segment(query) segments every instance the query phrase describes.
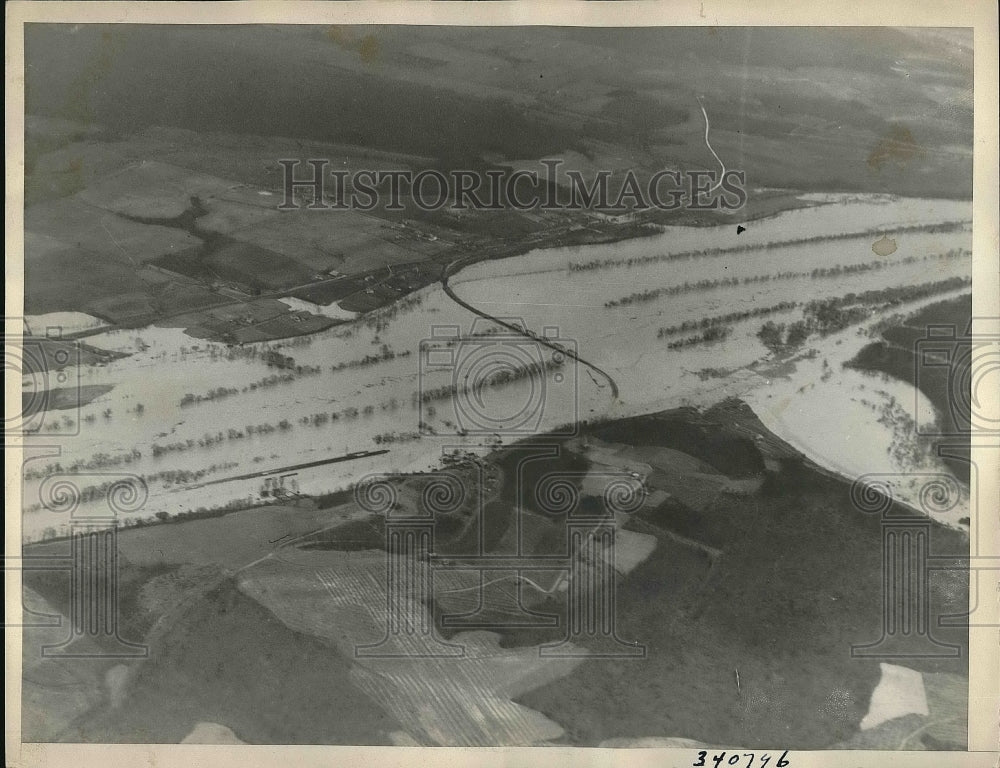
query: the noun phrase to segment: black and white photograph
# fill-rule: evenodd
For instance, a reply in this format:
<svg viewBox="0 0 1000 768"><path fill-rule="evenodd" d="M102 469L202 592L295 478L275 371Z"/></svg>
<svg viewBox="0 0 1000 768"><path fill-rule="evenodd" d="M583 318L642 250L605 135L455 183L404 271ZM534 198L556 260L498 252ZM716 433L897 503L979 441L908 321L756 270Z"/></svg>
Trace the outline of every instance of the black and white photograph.
<svg viewBox="0 0 1000 768"><path fill-rule="evenodd" d="M583 748L669 750L656 765L761 768L806 765L806 752L896 753L938 752L926 765L991 765L996 759L998 572L995 489L1000 466L1000 338L997 321L996 160L980 165L978 151L996 151L996 117L976 108L981 76L996 77L996 7L972 3L994 26L984 44L966 8L953 24L714 24L706 2L683 23L634 26L639 7L599 24L581 22L598 3L564 4L560 23L479 23L473 9L449 8L448 22L398 23L374 9L369 24L329 7L311 21L248 17L212 24L192 13L166 22L127 16L31 15L38 3L19 3L21 55L7 61L7 82L24 89L8 107L5 365L8 523L5 552L8 695L20 713L7 745L222 745ZM11 765L51 765L23 750Z"/></svg>

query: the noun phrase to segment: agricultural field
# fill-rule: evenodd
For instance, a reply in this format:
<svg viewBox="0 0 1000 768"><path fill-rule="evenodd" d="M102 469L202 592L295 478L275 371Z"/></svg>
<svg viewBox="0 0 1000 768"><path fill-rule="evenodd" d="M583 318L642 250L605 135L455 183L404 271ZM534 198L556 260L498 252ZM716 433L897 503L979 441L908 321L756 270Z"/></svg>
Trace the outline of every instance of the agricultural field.
<svg viewBox="0 0 1000 768"><path fill-rule="evenodd" d="M526 252L532 246L606 241L636 234L626 228L596 226L592 218L553 211L479 211L463 217L409 207L406 213L389 210L382 199L371 212L277 211L283 195L281 159L325 158L339 170L515 169L557 156L576 169L634 170L641 181L663 167L702 168L712 163L704 145L701 107L711 111L717 152L738 160L755 192L744 213L656 212L648 221L663 224L741 223L803 205L790 190L887 192L955 198L969 193L971 110L963 84L968 76L967 50L960 44L936 62L935 88L923 90L906 79L907 66L925 68L941 40L900 31L833 33L823 30L804 31L791 59L787 46L774 46L774 29L710 29L693 36L669 30L633 30L634 42L625 48L598 31L547 29L548 45L531 45L511 30L445 32L436 29L271 27L261 49L258 29L177 28L166 47L148 42L159 33L144 26L67 34L56 26L32 30L27 47L61 51L46 67L29 70L25 221L28 314L65 310L84 311L123 327L136 327L213 304L251 303L259 293L295 295L325 304L346 298L331 277L374 276L396 265L426 261L432 273L456 257L478 252L485 258ZM370 286L344 306L367 312L398 299L397 293ZM247 136L231 86L235 81L262 119ZM74 84L93 76L103 87L75 97ZM294 68L297 96L274 86ZM128 98L143 71L141 93L158 92L160 99ZM230 45L243 52L236 63L220 53ZM259 338L279 338L290 329L282 324ZM197 81L183 97L171 84ZM228 328L213 338L249 338ZM600 62L581 71L570 60ZM284 63L260 66L264 53ZM200 215L189 216L194 199Z"/></svg>
<svg viewBox="0 0 1000 768"><path fill-rule="evenodd" d="M288 317L250 331L233 324L218 325L218 316L197 311L212 306L236 308L235 315L260 316L253 297L291 295L307 286L315 286L309 295L329 301L372 288L364 307L374 308L401 295L395 288L374 295L383 280L392 280L391 266L432 258L446 248L447 240L434 243L419 239L414 228L348 212L338 217L281 215L275 193L158 160L128 160L171 147L156 133L151 137L138 137L117 143L125 162L70 196L55 196L26 208L26 312L31 315L59 311L79 310L118 326L140 326L159 320L175 325L177 315L195 314L184 319L197 335L243 343L307 334L330 327L332 323L318 318L292 317L287 307L276 303ZM381 280L348 288L351 275L367 276L375 272Z"/></svg>
<svg viewBox="0 0 1000 768"><path fill-rule="evenodd" d="M767 187L845 189L950 196L968 194L971 172L971 95L965 88L971 69L971 38L919 35L909 30L803 30L792 43L779 29L704 28L692 34L683 29L605 30L547 28L527 37L522 30L370 27L282 27L219 31L208 27L180 29L165 46L151 28L110 29L87 36L53 28L37 31L28 46L59 46L63 56L30 74L28 112L103 125L108 131L134 133L148 126L165 126L199 132L246 133L241 116L249 99L255 104L255 134L364 146L372 151L439 159L449 168L485 158L509 160L560 155L572 150L622 158L621 163L640 167L642 152L703 168L706 162L697 96L717 118L719 154L739 157L754 184ZM110 66L101 75L104 87L82 102L73 98L74 83L88 71L78 61L99 61L103 53ZM280 86L292 71L299 86L293 95ZM127 98L140 89L161 94L156 100ZM194 81L198 88L178 89L175 83Z"/></svg>
<svg viewBox="0 0 1000 768"><path fill-rule="evenodd" d="M178 741L203 721L222 725L243 741L298 743L387 743L403 734L420 744L467 745L554 743L594 745L613 739L686 738L702 743L787 744L802 750L856 742L879 678L878 662L850 658L849 646L876 639L881 585L879 522L850 505L847 483L822 471L765 429L745 404L731 401L703 412L682 410L595 425L573 440L534 439L483 457L461 456L448 469L394 479L399 514L419 514L431 484L461 482L468 496L452 511L429 520L435 531L436 568L460 558L505 553L570 558L565 515L555 517L536 492L550 476L570 478L582 505L599 498L607 477L640 471L647 502L615 517L621 539L615 545L617 573L617 636L646 648L646 658L589 658L594 637L574 635L576 653L540 658L536 646L552 646L568 635L564 574L523 568L520 588L511 570L440 570L430 591L405 610L432 615L437 648L465 648L461 658L356 658L356 648L377 644L386 633L386 519L366 513L351 494L139 527L119 533L124 580L122 637L151 644L150 661L128 662L117 704L82 702L64 731L89 740ZM948 729L913 715L911 748L956 748L961 739L958 688L968 676L962 660L912 660L906 668L924 677L933 718L949 710ZM932 610L946 612L962 608L960 573L933 583ZM936 553L960 552L962 535L939 525L933 531ZM59 579L38 577L29 586L59 609ZM215 641L220 632L241 645L240 662L226 661ZM865 744L884 746L899 734L865 728ZM158 694L165 687L186 692L183 709ZM965 646L961 629L943 629L936 639ZM52 542L28 549L32 555L53 555L66 543ZM685 498L670 489L704 486L707 497ZM283 719L260 720L278 701Z"/></svg>

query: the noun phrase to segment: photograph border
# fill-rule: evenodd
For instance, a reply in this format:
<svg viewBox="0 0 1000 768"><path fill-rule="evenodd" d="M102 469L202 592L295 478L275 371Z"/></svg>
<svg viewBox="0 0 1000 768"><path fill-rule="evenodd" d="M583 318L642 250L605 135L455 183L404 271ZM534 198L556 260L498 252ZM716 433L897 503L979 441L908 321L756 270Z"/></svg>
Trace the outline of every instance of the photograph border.
<svg viewBox="0 0 1000 768"><path fill-rule="evenodd" d="M974 38L973 317L987 319L974 330L987 335L1000 333L1000 297L998 235L997 5L986 0L946 5L934 0L883 0L878 3L827 3L775 0L753 3L718 0L583 2L511 0L507 2L364 1L349 3L250 0L246 2L14 2L6 4L5 78L6 92L5 317L20 317L23 309L24 24L34 22L145 24L365 24L498 26L886 26L973 27ZM507 764L556 767L575 765L688 766L698 757L695 749L497 748L466 749L389 747L39 744L21 742L21 633L17 625L5 627L5 741L8 766L92 766L149 764L159 766L257 766L293 763L300 766L340 764L401 766ZM795 751L789 754L790 766L899 765L919 767L997 765L1000 671L997 624L1000 619L1000 571L987 572L989 604L975 606L976 594L970 594L970 603L991 627L970 627L969 752ZM972 461L998 471L984 472L970 502L981 514L972 516L970 539L978 543L978 556L1000 559L1000 452L996 436L972 434ZM17 435L5 435L5 505L14 513L5 516L5 556L12 560L21 556L19 475L24 441ZM15 570L5 572L6 616L21 614L21 575ZM5 376L5 406L8 412L20 412L20 386ZM5 319L5 334L22 332Z"/></svg>

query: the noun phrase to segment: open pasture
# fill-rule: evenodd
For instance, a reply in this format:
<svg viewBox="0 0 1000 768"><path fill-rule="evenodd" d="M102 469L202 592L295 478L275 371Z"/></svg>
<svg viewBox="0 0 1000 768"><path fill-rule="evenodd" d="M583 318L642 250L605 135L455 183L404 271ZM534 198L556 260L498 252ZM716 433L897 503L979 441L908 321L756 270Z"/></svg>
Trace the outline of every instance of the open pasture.
<svg viewBox="0 0 1000 768"><path fill-rule="evenodd" d="M426 256L412 247L411 242L417 240L416 235L407 229L359 212L335 210L302 210L288 211L231 234L234 238L277 252L301 262L315 272L328 272L334 270L341 274L354 274L393 265L420 260ZM421 242L422 249L440 252L444 249L443 243L435 248Z"/></svg>
<svg viewBox="0 0 1000 768"><path fill-rule="evenodd" d="M79 196L82 201L97 208L125 216L148 218L172 218L180 215L188 208L192 197L207 198L222 194L234 186L233 182L154 160L135 163L120 171L108 175L90 184Z"/></svg>
<svg viewBox="0 0 1000 768"><path fill-rule="evenodd" d="M510 699L571 670L581 659L541 659L534 648L502 648L495 633L465 632L448 641L465 647L465 657L419 660L415 669L414 658L358 658L352 673L353 682L375 700L382 701L407 732L423 744L448 746L527 745L560 737L563 728ZM339 653L354 657L356 646L380 642L387 621L383 553L325 551L295 554L257 566L241 575L240 590L260 601L291 629L321 638L335 645ZM419 652L421 638L400 636L400 651Z"/></svg>
<svg viewBox="0 0 1000 768"><path fill-rule="evenodd" d="M94 206L79 196L71 198L43 203L27 209L25 216L25 229L56 240L86 252L101 260L134 267L164 254L192 246L198 242L194 237L177 229L140 224ZM28 253L26 259L33 257Z"/></svg>

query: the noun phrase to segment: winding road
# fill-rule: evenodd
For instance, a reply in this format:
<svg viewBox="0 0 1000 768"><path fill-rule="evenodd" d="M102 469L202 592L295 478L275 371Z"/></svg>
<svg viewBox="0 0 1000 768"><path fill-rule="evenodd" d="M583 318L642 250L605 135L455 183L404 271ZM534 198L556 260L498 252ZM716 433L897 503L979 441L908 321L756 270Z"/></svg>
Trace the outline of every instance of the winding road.
<svg viewBox="0 0 1000 768"><path fill-rule="evenodd" d="M698 100L705 122L705 130L704 141L708 149L718 162L721 168L718 182L708 190L709 193L713 192L721 185L726 172L726 166L709 142L709 119L704 106L700 98Z"/></svg>
<svg viewBox="0 0 1000 768"><path fill-rule="evenodd" d="M472 261L476 258L467 256L451 262L442 269L441 284L444 291L454 302L476 315L488 320L517 334L552 349L573 359L590 369L605 379L610 387L614 404L619 401L619 388L613 377L603 369L584 359L574 352L518 326L500 319L473 306L456 295L449 284L449 277L457 272L464 266L466 261Z"/></svg>

